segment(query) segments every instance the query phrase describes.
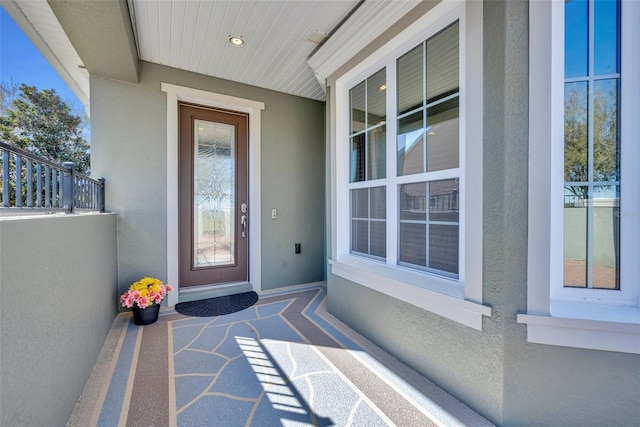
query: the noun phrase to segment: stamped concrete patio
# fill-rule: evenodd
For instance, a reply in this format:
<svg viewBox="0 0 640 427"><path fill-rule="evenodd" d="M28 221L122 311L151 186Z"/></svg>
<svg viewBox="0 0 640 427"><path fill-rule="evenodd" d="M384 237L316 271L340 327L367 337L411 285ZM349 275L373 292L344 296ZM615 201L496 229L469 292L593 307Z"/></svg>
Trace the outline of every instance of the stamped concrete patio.
<svg viewBox="0 0 640 427"><path fill-rule="evenodd" d="M168 308L161 311L159 322L143 327L134 325L129 313L120 314L116 319L99 359L69 422L69 426L307 426L432 426L488 426L492 424L475 412L344 325L326 311L326 287L322 282L261 293L258 303L250 308L230 315L204 318L185 317Z"/></svg>

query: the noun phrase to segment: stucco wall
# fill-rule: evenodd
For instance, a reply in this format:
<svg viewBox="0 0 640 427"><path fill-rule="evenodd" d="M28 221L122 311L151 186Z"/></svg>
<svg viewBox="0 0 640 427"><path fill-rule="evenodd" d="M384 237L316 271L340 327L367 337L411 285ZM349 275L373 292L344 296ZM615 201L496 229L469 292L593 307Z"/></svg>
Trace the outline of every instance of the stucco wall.
<svg viewBox="0 0 640 427"><path fill-rule="evenodd" d="M92 145L92 170L94 174L104 176L109 184L106 200L107 209L118 213L118 237L119 287L121 291L142 275L155 275L166 281L166 233L167 135L166 94L160 90L163 82L264 102L266 107L262 114L261 156L262 284L263 289L323 280L324 274L324 103L148 63L140 62L140 84L132 84L91 76ZM302 254L294 255L294 243L302 243ZM278 209L278 219L271 220L271 208Z"/></svg>
<svg viewBox="0 0 640 427"><path fill-rule="evenodd" d="M64 426L70 416L96 361L117 312L116 301L116 219L114 214L70 215L58 214L29 218L0 218L0 426Z"/></svg>
<svg viewBox="0 0 640 427"><path fill-rule="evenodd" d="M557 426L635 425L640 417L640 357L636 355L526 343L526 326L515 323L517 313L526 312L527 278L528 58L528 1L489 1L484 3L484 162L483 301L492 307L492 317L484 320L482 332L475 331L333 275L328 275L329 311L497 424L507 426Z"/></svg>

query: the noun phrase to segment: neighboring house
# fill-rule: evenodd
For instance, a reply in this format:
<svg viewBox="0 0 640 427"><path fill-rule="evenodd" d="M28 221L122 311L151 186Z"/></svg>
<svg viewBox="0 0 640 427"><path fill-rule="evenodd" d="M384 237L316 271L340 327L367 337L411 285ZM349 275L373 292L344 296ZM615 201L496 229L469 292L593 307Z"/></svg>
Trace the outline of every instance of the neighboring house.
<svg viewBox="0 0 640 427"><path fill-rule="evenodd" d="M156 275L180 288L167 299L170 306L183 299L250 289L263 290L326 279L329 312L498 425L636 425L640 416L640 332L639 275L640 91L640 1L598 2L596 14L586 12L593 2L537 1L454 1L336 2L316 35L333 31L323 44L302 46L290 36L323 11L319 3L274 3L270 9L260 2L81 1L2 2L37 45L46 44L53 62L90 103L93 174L107 179L106 208L117 216L113 278L118 287L105 298L114 298L141 275ZM236 50L226 45L228 36L243 36L248 46ZM303 50L303 63L287 63L281 54ZM295 17L294 25L279 27L281 16ZM219 174L192 175L218 164ZM589 199L618 199L601 206ZM579 161L567 154L576 144ZM269 32L255 34L270 19ZM564 205L565 195L581 199ZM250 15L257 6L264 14Z"/></svg>

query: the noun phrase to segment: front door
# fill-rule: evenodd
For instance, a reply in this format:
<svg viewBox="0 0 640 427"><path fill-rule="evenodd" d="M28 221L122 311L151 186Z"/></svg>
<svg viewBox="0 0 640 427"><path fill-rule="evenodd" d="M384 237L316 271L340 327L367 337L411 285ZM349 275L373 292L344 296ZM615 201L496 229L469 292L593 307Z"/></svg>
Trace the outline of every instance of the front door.
<svg viewBox="0 0 640 427"><path fill-rule="evenodd" d="M248 281L248 225L248 116L244 114L185 103L179 103L179 282L181 287Z"/></svg>

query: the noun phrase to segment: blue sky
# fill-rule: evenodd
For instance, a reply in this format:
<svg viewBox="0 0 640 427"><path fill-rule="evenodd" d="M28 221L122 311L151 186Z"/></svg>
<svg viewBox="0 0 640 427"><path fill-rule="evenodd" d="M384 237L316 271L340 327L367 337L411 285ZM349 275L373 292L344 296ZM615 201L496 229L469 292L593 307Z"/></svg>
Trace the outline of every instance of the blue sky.
<svg viewBox="0 0 640 427"><path fill-rule="evenodd" d="M56 72L2 7L0 7L0 80L5 83L10 83L12 79L18 84L23 83L42 89L55 89L60 96L75 109L83 109L82 104Z"/></svg>

